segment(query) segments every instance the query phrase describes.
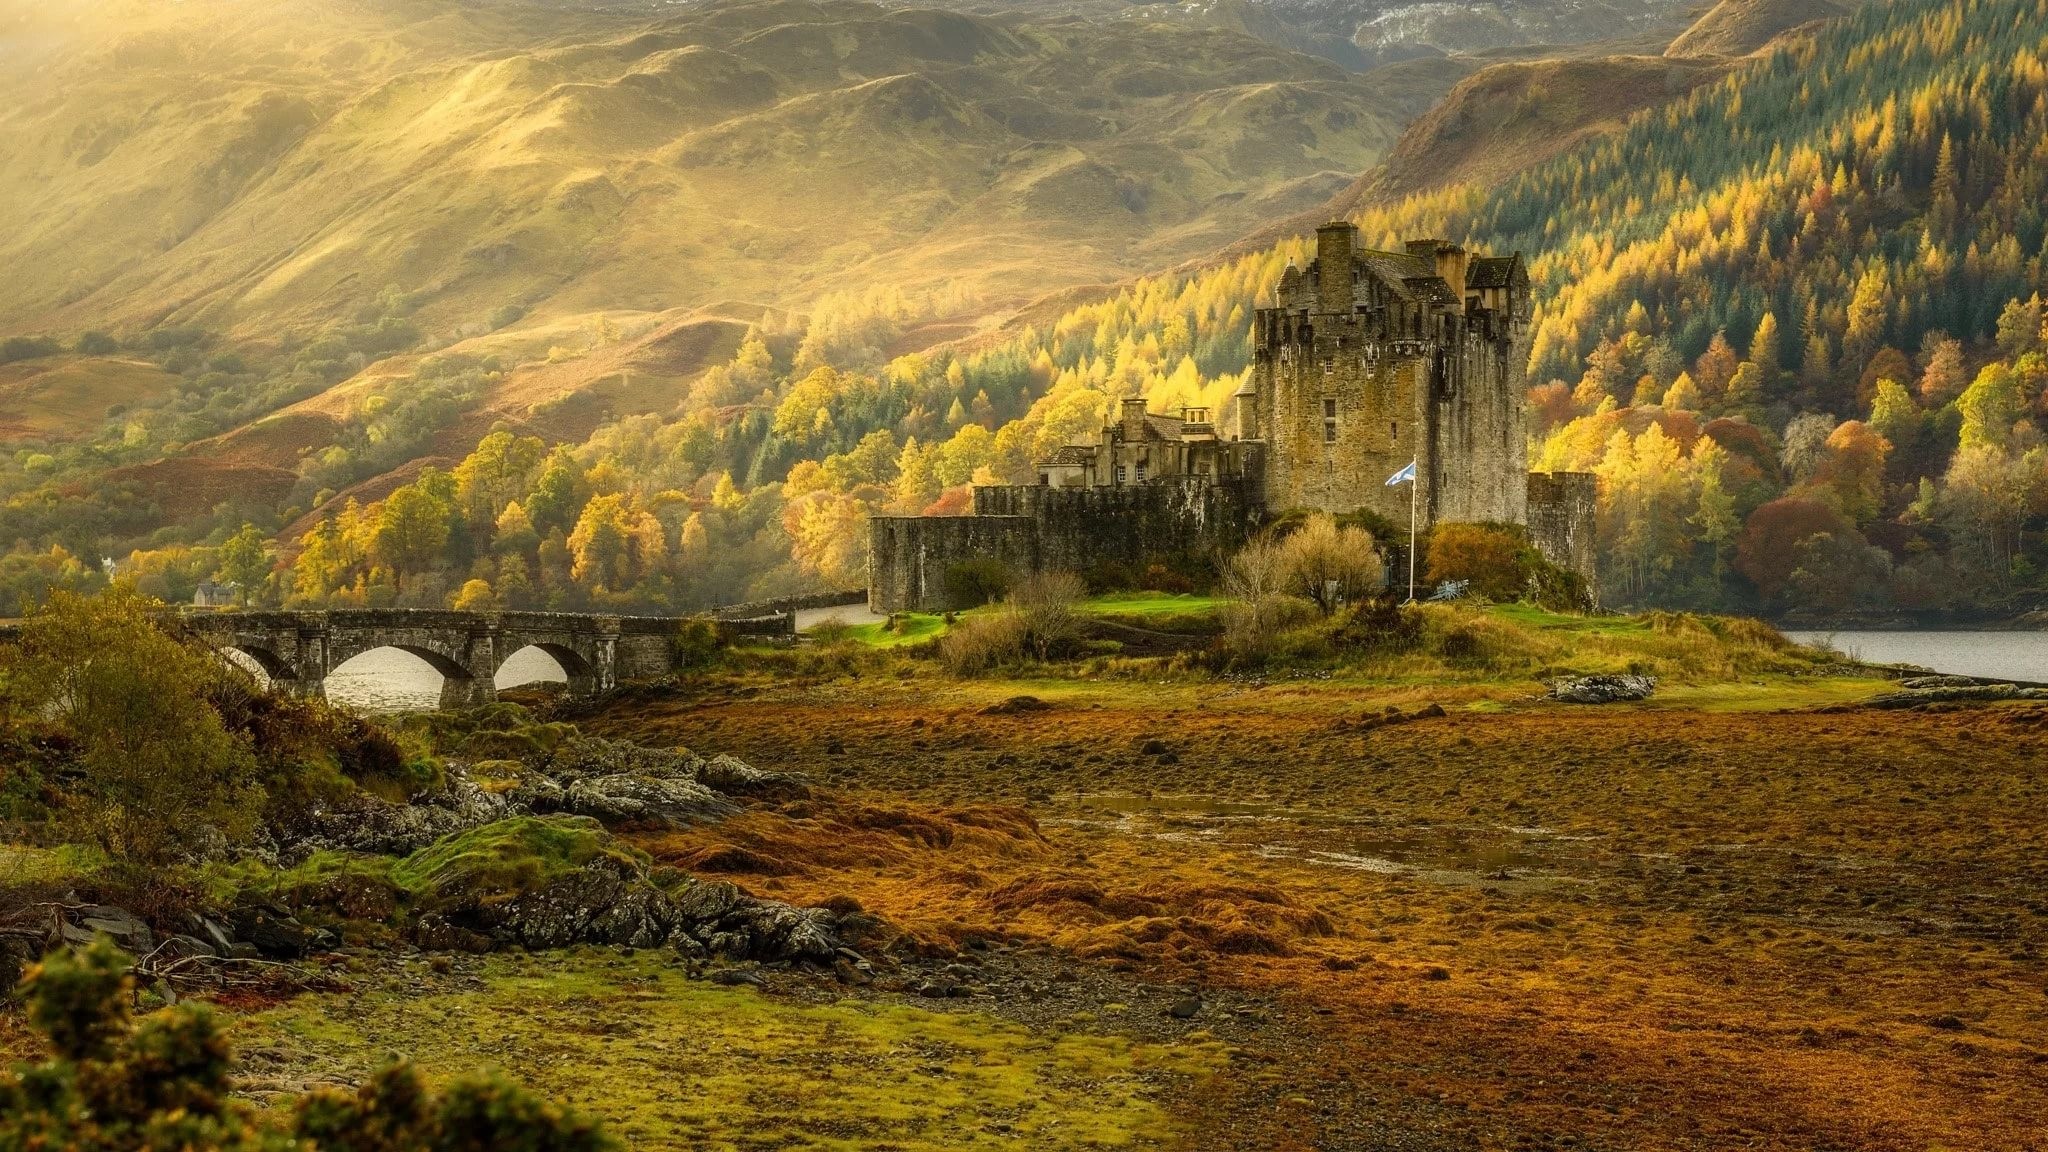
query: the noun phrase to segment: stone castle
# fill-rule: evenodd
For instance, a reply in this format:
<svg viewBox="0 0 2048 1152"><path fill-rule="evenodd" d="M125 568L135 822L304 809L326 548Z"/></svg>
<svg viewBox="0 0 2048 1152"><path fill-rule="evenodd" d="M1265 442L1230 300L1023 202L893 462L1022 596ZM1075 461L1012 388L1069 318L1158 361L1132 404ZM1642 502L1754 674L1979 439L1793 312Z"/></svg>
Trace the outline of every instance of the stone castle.
<svg viewBox="0 0 2048 1152"><path fill-rule="evenodd" d="M875 611L930 610L946 606L948 570L969 562L995 561L1014 573L1120 566L1135 573L1164 558L1228 552L1274 513L1299 508L1345 514L1366 508L1403 527L1410 518L1410 490L1386 481L1412 461L1415 465L1414 511L1421 528L1445 521L1525 524L1538 550L1593 582L1595 482L1590 473L1528 473L1524 378L1532 304L1528 274L1520 256L1477 256L1442 240L1410 240L1401 253L1366 249L1351 223L1320 227L1309 266L1287 268L1269 305L1255 311L1253 367L1220 426L1206 409L1186 408L1177 417L1148 412L1142 398L1128 398L1093 443L1069 445L1036 464L1037 485L978 487L972 516L874 518L869 601Z"/></svg>

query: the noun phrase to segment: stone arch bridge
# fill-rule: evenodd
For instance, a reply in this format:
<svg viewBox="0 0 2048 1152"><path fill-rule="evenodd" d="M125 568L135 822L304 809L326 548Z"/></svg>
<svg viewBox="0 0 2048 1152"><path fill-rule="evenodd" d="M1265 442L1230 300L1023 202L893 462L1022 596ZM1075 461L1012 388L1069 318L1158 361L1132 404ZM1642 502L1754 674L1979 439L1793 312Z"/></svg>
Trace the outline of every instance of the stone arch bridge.
<svg viewBox="0 0 2048 1152"><path fill-rule="evenodd" d="M444 677L440 707L469 707L495 699L495 674L511 655L532 646L548 654L563 669L571 695L590 695L608 690L621 680L664 676L675 668L675 642L681 619L538 612L472 612L413 609L369 609L317 611L237 611L181 614L180 627L215 646L247 655L270 679L273 690L303 695L321 695L327 675L352 657L375 649L394 648L421 658ZM789 617L718 621L721 632L787 633Z"/></svg>

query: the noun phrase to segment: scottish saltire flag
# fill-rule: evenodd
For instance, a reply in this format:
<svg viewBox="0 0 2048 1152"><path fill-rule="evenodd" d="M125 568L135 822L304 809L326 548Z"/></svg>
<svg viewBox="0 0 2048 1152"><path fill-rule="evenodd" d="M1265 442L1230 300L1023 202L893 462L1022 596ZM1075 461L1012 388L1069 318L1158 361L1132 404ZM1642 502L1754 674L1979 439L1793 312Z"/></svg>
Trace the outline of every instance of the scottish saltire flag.
<svg viewBox="0 0 2048 1152"><path fill-rule="evenodd" d="M1388 478L1386 486L1391 487L1414 482L1416 478L1416 463L1411 459L1411 463Z"/></svg>

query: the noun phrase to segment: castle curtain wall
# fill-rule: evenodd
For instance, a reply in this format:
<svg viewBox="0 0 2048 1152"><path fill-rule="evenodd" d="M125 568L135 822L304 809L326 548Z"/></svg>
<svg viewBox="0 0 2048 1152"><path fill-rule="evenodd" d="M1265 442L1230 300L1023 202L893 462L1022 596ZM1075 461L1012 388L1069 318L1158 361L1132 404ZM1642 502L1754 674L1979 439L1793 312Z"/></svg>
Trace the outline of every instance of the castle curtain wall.
<svg viewBox="0 0 2048 1152"><path fill-rule="evenodd" d="M946 608L946 572L958 564L993 559L1018 576L1040 571L1085 572L1115 565L1138 571L1152 563L1187 554L1227 554L1243 544L1262 519L1253 486L1244 481L1206 482L1197 477L1114 487L1057 488L1041 486L994 486L975 489L976 515L947 517L875 517L871 523L870 609L877 612L936 611Z"/></svg>

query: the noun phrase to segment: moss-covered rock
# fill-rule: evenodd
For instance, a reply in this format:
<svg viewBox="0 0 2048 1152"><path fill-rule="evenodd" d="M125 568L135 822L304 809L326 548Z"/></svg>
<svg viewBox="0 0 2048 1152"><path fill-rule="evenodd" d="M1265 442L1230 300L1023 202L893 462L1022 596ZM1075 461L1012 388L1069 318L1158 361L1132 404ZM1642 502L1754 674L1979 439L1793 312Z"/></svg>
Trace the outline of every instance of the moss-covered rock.
<svg viewBox="0 0 2048 1152"><path fill-rule="evenodd" d="M585 816L516 817L451 835L395 864L390 878L408 893L419 914L414 938L424 945L476 950L478 937L539 950L589 942L647 947L666 945L689 955L717 954L771 960L831 960L836 948L833 913L756 899L725 883L655 883L646 857L612 837L597 821Z"/></svg>
<svg viewBox="0 0 2048 1152"><path fill-rule="evenodd" d="M611 858L637 874L645 869L646 858L611 837L597 820L583 816L518 816L449 835L399 861L390 872L394 881L410 893L423 909L448 909L477 903L502 901L539 888L600 859Z"/></svg>

